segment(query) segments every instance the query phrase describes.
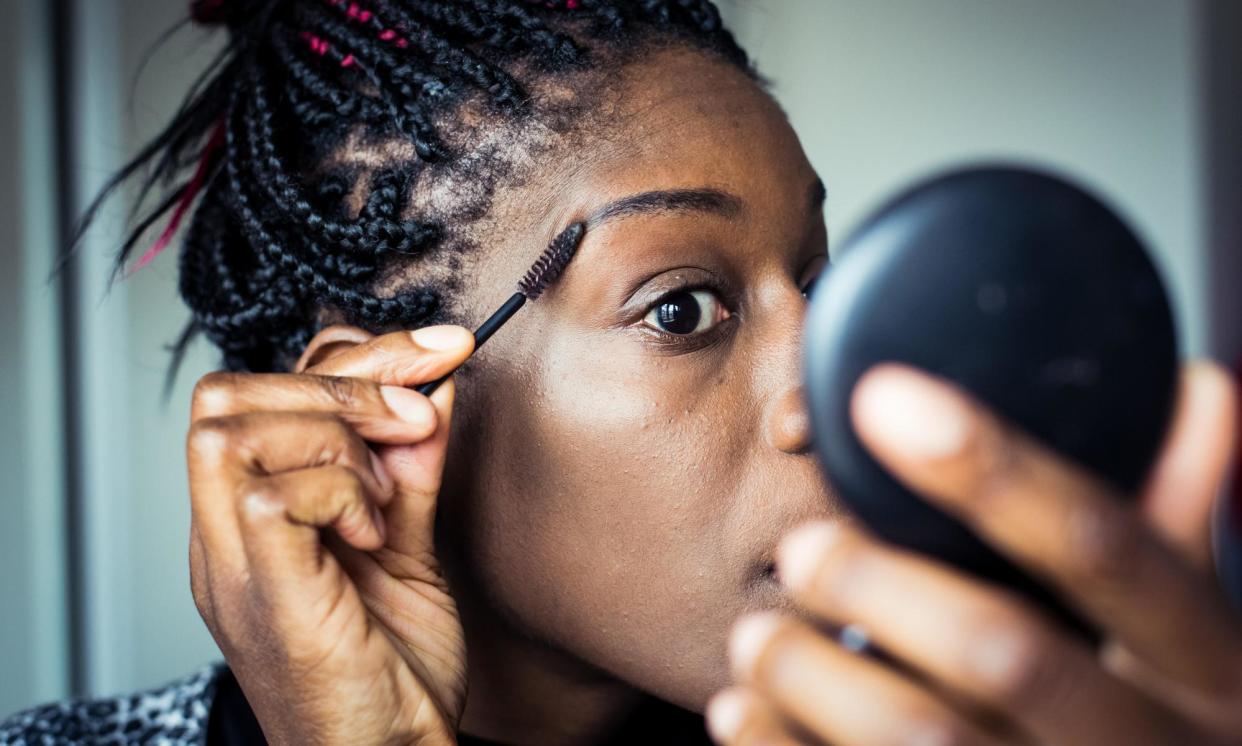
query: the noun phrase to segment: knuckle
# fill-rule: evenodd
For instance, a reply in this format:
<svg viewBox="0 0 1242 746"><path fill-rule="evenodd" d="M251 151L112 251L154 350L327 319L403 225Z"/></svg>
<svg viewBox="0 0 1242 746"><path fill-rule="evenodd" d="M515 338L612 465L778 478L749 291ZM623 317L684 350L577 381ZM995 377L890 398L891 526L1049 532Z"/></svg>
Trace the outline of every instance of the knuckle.
<svg viewBox="0 0 1242 746"><path fill-rule="evenodd" d="M307 465L322 466L326 468L339 466L356 469L364 467L368 462L362 459L367 451L366 444L357 433L347 422L336 416L329 416L320 419L322 444L318 452L311 455Z"/></svg>
<svg viewBox="0 0 1242 746"><path fill-rule="evenodd" d="M238 378L236 374L218 371L205 375L197 381L192 394L192 418L208 417L229 411L236 399L234 392Z"/></svg>
<svg viewBox="0 0 1242 746"><path fill-rule="evenodd" d="M320 380L323 391L333 403L346 410L355 409L359 404L360 394L358 386L354 380L346 377L336 376L323 376Z"/></svg>
<svg viewBox="0 0 1242 746"><path fill-rule="evenodd" d="M284 512L284 503L283 494L278 485L270 479L251 480L238 491L237 512L242 521L250 525L263 524Z"/></svg>
<svg viewBox="0 0 1242 746"><path fill-rule="evenodd" d="M193 422L188 432L187 443L191 455L201 458L211 459L228 449L235 437L237 423L232 419L225 417L209 417Z"/></svg>
<svg viewBox="0 0 1242 746"><path fill-rule="evenodd" d="M351 469L342 465L331 467L334 473L332 481L334 496L333 500L337 505L340 512L341 520L351 520L367 517L369 508L364 487L358 474Z"/></svg>
<svg viewBox="0 0 1242 746"><path fill-rule="evenodd" d="M1011 494L1022 474L1024 453L1019 439L1005 428L994 426L977 435L968 450L968 457L972 462L974 475L970 498L976 509L986 509L989 503L996 502Z"/></svg>
<svg viewBox="0 0 1242 746"><path fill-rule="evenodd" d="M1144 537L1138 524L1121 511L1105 511L1083 499L1067 518L1067 559L1069 572L1077 579L1095 584L1116 584L1135 573L1144 549Z"/></svg>

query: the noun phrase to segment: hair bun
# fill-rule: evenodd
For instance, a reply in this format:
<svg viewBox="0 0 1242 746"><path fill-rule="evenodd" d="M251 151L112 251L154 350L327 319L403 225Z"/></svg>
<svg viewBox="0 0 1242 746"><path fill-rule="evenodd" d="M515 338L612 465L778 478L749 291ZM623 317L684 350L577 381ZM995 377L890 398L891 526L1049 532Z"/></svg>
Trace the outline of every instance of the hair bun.
<svg viewBox="0 0 1242 746"><path fill-rule="evenodd" d="M231 0L192 0L190 4L190 16L194 23L205 26L213 26L224 25L228 22Z"/></svg>

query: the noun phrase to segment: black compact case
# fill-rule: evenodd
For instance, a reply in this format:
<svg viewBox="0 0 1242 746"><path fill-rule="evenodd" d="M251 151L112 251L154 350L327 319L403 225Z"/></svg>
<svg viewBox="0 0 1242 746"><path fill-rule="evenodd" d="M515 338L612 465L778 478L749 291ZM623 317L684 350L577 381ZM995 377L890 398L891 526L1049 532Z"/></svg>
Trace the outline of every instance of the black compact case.
<svg viewBox="0 0 1242 746"><path fill-rule="evenodd" d="M1083 189L1050 174L1011 166L963 169L920 184L883 206L834 252L834 264L815 288L806 325L804 372L818 455L837 494L878 537L932 556L1025 593L1083 634L1094 635L1052 592L981 541L964 526L899 484L862 446L850 422L850 395L861 375L878 362L905 362L959 384L1017 427L1114 485L1121 496L1134 496L1148 474L1171 419L1177 375L1177 341L1169 301L1158 274L1141 242L1115 213Z"/></svg>

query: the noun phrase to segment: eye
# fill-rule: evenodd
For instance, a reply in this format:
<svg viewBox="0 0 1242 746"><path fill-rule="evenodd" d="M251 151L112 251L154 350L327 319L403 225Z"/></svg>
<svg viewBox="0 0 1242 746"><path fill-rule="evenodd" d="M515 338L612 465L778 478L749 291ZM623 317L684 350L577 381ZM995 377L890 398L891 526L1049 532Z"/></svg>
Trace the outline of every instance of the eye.
<svg viewBox="0 0 1242 746"><path fill-rule="evenodd" d="M644 321L647 325L665 333L684 336L707 331L727 318L729 314L718 296L710 290L680 290L669 294L660 299L647 314Z"/></svg>
<svg viewBox="0 0 1242 746"><path fill-rule="evenodd" d="M824 272L828 267L828 263L826 255L814 261L808 269L803 274L802 294L808 301L814 297L814 292L820 281Z"/></svg>
<svg viewBox="0 0 1242 746"><path fill-rule="evenodd" d="M814 291L821 276L817 274L802 287L802 295L809 301L813 296Z"/></svg>

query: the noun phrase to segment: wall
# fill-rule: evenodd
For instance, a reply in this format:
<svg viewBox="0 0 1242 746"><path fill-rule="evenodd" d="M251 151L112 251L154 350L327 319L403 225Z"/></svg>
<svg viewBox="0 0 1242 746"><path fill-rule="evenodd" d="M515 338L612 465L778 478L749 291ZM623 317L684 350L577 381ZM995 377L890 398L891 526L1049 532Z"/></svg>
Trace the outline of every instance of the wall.
<svg viewBox="0 0 1242 746"><path fill-rule="evenodd" d="M1151 243L1171 288L1184 333L1184 350L1198 354L1208 350L1203 160L1197 22L1203 11L1201 2L1159 0L938 0L929 3L906 0L732 0L726 7L740 37L758 59L828 187L827 211L830 236L840 237L882 199L908 181L953 164L996 158L1038 162L1074 175L1107 196Z"/></svg>
<svg viewBox="0 0 1242 746"><path fill-rule="evenodd" d="M205 345L194 347L170 396L161 395L169 357L165 349L189 317L176 295L175 251L170 251L147 269L114 285L104 299L95 303L111 275L111 255L124 222L124 203L105 213L84 247L80 285L81 429L88 433L83 449L82 519L83 573L89 578L78 624L86 628L79 683L86 692L108 692L157 683L219 656L192 603L187 560L189 513L184 454L189 388L215 361ZM76 0L80 52L74 65L82 86L74 101L83 102L71 116L78 126L79 207L97 190L100 179L156 133L182 99L188 85L209 60L217 43L196 28L183 28L158 46L157 40L184 18L185 4L153 0Z"/></svg>
<svg viewBox="0 0 1242 746"><path fill-rule="evenodd" d="M62 411L59 405L59 292L48 280L53 266L55 233L52 59L44 43L50 18L39 3L4 8L6 23L0 24L0 111L0 163L8 164L0 172L0 294L0 466L4 479L0 497L0 661L0 713L65 693L68 682L68 651L64 546Z"/></svg>
<svg viewBox="0 0 1242 746"><path fill-rule="evenodd" d="M132 446L128 454L133 475L135 515L142 516L147 524L158 528L134 543L130 561L144 581L135 585L133 605L144 612L134 620L135 635L143 652L133 673L135 681L157 682L204 661L221 657L191 602L187 559L189 510L183 438L189 423L188 401L194 381L218 362L213 349L201 341L191 349L166 400L161 394L170 358L165 347L178 336L189 316L176 292L176 251L172 250L127 282L130 310L126 322L130 347L128 385L136 421L145 425L132 431ZM130 151L155 133L184 94L188 80L212 58L220 40L194 28L183 30L151 56L145 67L138 71L152 41L182 18L184 3L155 0L124 0L122 19L126 37L132 40L123 49L124 80L138 76L132 103L124 114L126 146Z"/></svg>

